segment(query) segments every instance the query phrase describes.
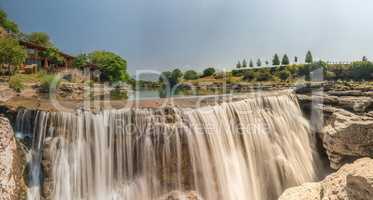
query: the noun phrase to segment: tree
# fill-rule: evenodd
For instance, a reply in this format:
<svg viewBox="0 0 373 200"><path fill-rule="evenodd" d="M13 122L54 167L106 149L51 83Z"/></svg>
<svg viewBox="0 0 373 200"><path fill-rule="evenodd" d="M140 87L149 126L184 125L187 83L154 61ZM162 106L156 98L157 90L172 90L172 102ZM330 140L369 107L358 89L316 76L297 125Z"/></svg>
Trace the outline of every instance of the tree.
<svg viewBox="0 0 373 200"><path fill-rule="evenodd" d="M280 60L278 54L275 54L273 59L272 62L273 65L276 66L280 65Z"/></svg>
<svg viewBox="0 0 373 200"><path fill-rule="evenodd" d="M265 61L266 66L267 66L269 65L269 61L267 61L269 60Z"/></svg>
<svg viewBox="0 0 373 200"><path fill-rule="evenodd" d="M247 68L247 62L245 58L242 62L242 68Z"/></svg>
<svg viewBox="0 0 373 200"><path fill-rule="evenodd" d="M373 63L368 61L364 61L366 62L354 62L352 65L352 69L351 67L352 73L352 78L355 80L373 80Z"/></svg>
<svg viewBox="0 0 373 200"><path fill-rule="evenodd" d="M87 54L83 53L81 54L79 54L74 60L73 66L76 68L81 69L82 69L89 64L89 56Z"/></svg>
<svg viewBox="0 0 373 200"><path fill-rule="evenodd" d="M294 58L294 63L298 63L298 57L296 55Z"/></svg>
<svg viewBox="0 0 373 200"><path fill-rule="evenodd" d="M256 79L257 75L258 74L254 71L256 70L249 70L245 71L243 76L243 80L247 81L251 81L255 79Z"/></svg>
<svg viewBox="0 0 373 200"><path fill-rule="evenodd" d="M8 19L7 16L6 12L0 9L0 26L1 26L6 30L12 33L16 33L16 34L20 32L17 24L14 22Z"/></svg>
<svg viewBox="0 0 373 200"><path fill-rule="evenodd" d="M242 66L240 62L240 61L236 64L236 68L241 68Z"/></svg>
<svg viewBox="0 0 373 200"><path fill-rule="evenodd" d="M249 65L251 68L254 67L253 61L251 59Z"/></svg>
<svg viewBox="0 0 373 200"><path fill-rule="evenodd" d="M8 67L8 72L9 74L13 74L15 70L11 70L17 68L14 68L24 63L27 57L27 53L25 49L20 45L19 44L17 40L10 38L0 38L0 64L2 69L6 64Z"/></svg>
<svg viewBox="0 0 373 200"><path fill-rule="evenodd" d="M122 58L118 55L112 52L104 51L95 51L89 54L89 59L91 63L97 65L100 71L101 71L101 75L100 79L104 81L116 82L119 81L126 81L130 78L127 72L127 61Z"/></svg>
<svg viewBox="0 0 373 200"><path fill-rule="evenodd" d="M306 55L305 62L309 64L313 62L313 57L311 51L308 51Z"/></svg>
<svg viewBox="0 0 373 200"><path fill-rule="evenodd" d="M262 63L260 59L258 59L256 65L257 63L258 68L259 67L263 64Z"/></svg>
<svg viewBox="0 0 373 200"><path fill-rule="evenodd" d="M367 57L365 56L363 56L362 61L364 62L368 61Z"/></svg>
<svg viewBox="0 0 373 200"><path fill-rule="evenodd" d="M33 32L27 36L27 40L32 43L42 46L47 47L52 47L53 45L48 34L43 32Z"/></svg>
<svg viewBox="0 0 373 200"><path fill-rule="evenodd" d="M187 80L195 80L199 78L198 73L196 71L192 70L189 70L185 72L184 75L184 79Z"/></svg>
<svg viewBox="0 0 373 200"><path fill-rule="evenodd" d="M215 71L216 72L214 68L208 68L204 70L203 73L203 77L212 76L214 73L215 75Z"/></svg>
<svg viewBox="0 0 373 200"><path fill-rule="evenodd" d="M283 81L287 80L290 76L291 74L288 70L284 69L284 70L279 71L277 75L282 81Z"/></svg>
<svg viewBox="0 0 373 200"><path fill-rule="evenodd" d="M282 59L282 63L281 61L282 65L289 65L290 63L289 59L287 55L288 54L285 54Z"/></svg>

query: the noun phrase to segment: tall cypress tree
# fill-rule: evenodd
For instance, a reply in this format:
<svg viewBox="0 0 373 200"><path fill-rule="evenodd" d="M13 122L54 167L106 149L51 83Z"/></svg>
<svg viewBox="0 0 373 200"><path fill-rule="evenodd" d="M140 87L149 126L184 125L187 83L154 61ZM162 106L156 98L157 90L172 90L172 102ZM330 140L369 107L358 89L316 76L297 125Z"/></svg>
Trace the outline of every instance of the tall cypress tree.
<svg viewBox="0 0 373 200"><path fill-rule="evenodd" d="M242 67L245 68L247 67L247 62L245 58L242 63Z"/></svg>
<svg viewBox="0 0 373 200"><path fill-rule="evenodd" d="M313 62L313 57L311 51L308 51L306 55L305 62L308 63L308 64Z"/></svg>
<svg viewBox="0 0 373 200"><path fill-rule="evenodd" d="M257 65L259 68L262 64L261 60L259 58L257 61Z"/></svg>
<svg viewBox="0 0 373 200"><path fill-rule="evenodd" d="M282 65L289 65L290 63L289 59L287 55L288 54L285 54L282 59L282 63L281 61Z"/></svg>
<svg viewBox="0 0 373 200"><path fill-rule="evenodd" d="M254 67L253 61L251 59L249 65L250 67Z"/></svg>
<svg viewBox="0 0 373 200"><path fill-rule="evenodd" d="M240 61L238 61L237 65L236 63L236 68L241 68L242 66Z"/></svg>
<svg viewBox="0 0 373 200"><path fill-rule="evenodd" d="M273 59L272 62L273 65L276 66L280 65L280 60L278 54L275 54Z"/></svg>

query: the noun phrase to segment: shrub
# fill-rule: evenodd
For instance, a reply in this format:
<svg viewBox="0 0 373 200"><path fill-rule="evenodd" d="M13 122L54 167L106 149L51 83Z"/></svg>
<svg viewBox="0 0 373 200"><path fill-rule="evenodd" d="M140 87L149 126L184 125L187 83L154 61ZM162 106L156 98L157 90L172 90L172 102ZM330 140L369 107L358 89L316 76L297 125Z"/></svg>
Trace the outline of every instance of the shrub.
<svg viewBox="0 0 373 200"><path fill-rule="evenodd" d="M51 75L45 74L42 78L40 87L41 91L45 92L49 92L51 87L58 87L59 84L61 79L58 77L54 75Z"/></svg>
<svg viewBox="0 0 373 200"><path fill-rule="evenodd" d="M259 81L267 81L272 80L273 77L272 77L271 73L267 70L260 70L257 75L257 76L256 80Z"/></svg>
<svg viewBox="0 0 373 200"><path fill-rule="evenodd" d="M184 75L184 79L187 80L195 80L199 78L198 73L196 71L192 70L189 70L185 72Z"/></svg>
<svg viewBox="0 0 373 200"><path fill-rule="evenodd" d="M203 77L212 76L214 73L215 75L215 69L213 68L208 68L204 70L203 73Z"/></svg>
<svg viewBox="0 0 373 200"><path fill-rule="evenodd" d="M351 74L353 79L356 80L372 80L373 78L373 63L372 63L368 61L362 61L360 62L353 62L351 70L352 70L352 74Z"/></svg>
<svg viewBox="0 0 373 200"><path fill-rule="evenodd" d="M240 76L244 75L244 71L242 70L232 70L232 75L236 77L240 77Z"/></svg>
<svg viewBox="0 0 373 200"><path fill-rule="evenodd" d="M15 91L19 93L20 92L24 89L24 85L21 79L20 79L16 76L12 76L9 81L9 87L11 88Z"/></svg>
<svg viewBox="0 0 373 200"><path fill-rule="evenodd" d="M291 75L291 74L288 70L284 69L286 70L282 70L280 71L276 74L278 78L279 78L283 81L287 80Z"/></svg>
<svg viewBox="0 0 373 200"><path fill-rule="evenodd" d="M249 70L245 71L243 76L243 80L247 81L251 81L257 78L257 72L256 74L255 70Z"/></svg>

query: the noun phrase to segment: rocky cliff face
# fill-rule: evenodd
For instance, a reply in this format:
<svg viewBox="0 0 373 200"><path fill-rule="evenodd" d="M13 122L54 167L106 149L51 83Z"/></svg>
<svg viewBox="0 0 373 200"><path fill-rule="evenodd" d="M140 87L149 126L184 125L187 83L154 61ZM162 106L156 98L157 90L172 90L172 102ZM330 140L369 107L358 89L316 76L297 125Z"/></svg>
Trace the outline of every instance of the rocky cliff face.
<svg viewBox="0 0 373 200"><path fill-rule="evenodd" d="M324 127L320 131L320 136L323 142L323 145L326 150L328 157L330 161L330 166L334 169L338 169L345 163L357 158L366 156L373 157L373 118L368 116L360 116L342 109L339 109L331 107L324 107L324 112L329 112L330 116Z"/></svg>
<svg viewBox="0 0 373 200"><path fill-rule="evenodd" d="M307 183L297 187L291 188L285 191L279 199L280 200L368 200L373 198L373 159L369 158L363 158L358 160L351 164L347 164L340 168L337 172L330 175L326 177L323 181L316 183Z"/></svg>
<svg viewBox="0 0 373 200"><path fill-rule="evenodd" d="M17 148L17 144L14 136L13 131L8 119L0 117L0 200L16 200L25 199L26 195L25 191L25 187L22 174L23 170L24 163L21 151Z"/></svg>

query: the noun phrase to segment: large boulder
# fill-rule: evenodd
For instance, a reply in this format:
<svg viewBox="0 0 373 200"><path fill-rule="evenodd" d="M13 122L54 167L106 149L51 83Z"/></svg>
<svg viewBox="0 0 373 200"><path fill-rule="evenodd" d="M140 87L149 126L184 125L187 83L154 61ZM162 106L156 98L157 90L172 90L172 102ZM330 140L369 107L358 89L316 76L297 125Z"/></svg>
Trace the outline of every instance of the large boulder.
<svg viewBox="0 0 373 200"><path fill-rule="evenodd" d="M363 157L373 157L373 118L368 116L362 116L354 114L345 110L329 107L325 107L323 111L331 113L320 132L320 136L327 154L330 161L330 166L334 169L338 169L345 163Z"/></svg>
<svg viewBox="0 0 373 200"><path fill-rule="evenodd" d="M373 159L369 158L363 158L358 160L351 164L347 164L340 168L337 172L330 175L326 177L323 181L316 183L307 183L300 186L288 189L280 196L279 200L369 200L373 198Z"/></svg>
<svg viewBox="0 0 373 200"><path fill-rule="evenodd" d="M22 173L24 164L23 163L24 161L19 149L17 149L17 145L12 128L10 124L8 119L0 117L0 200L16 200L25 199L25 185L23 179Z"/></svg>

